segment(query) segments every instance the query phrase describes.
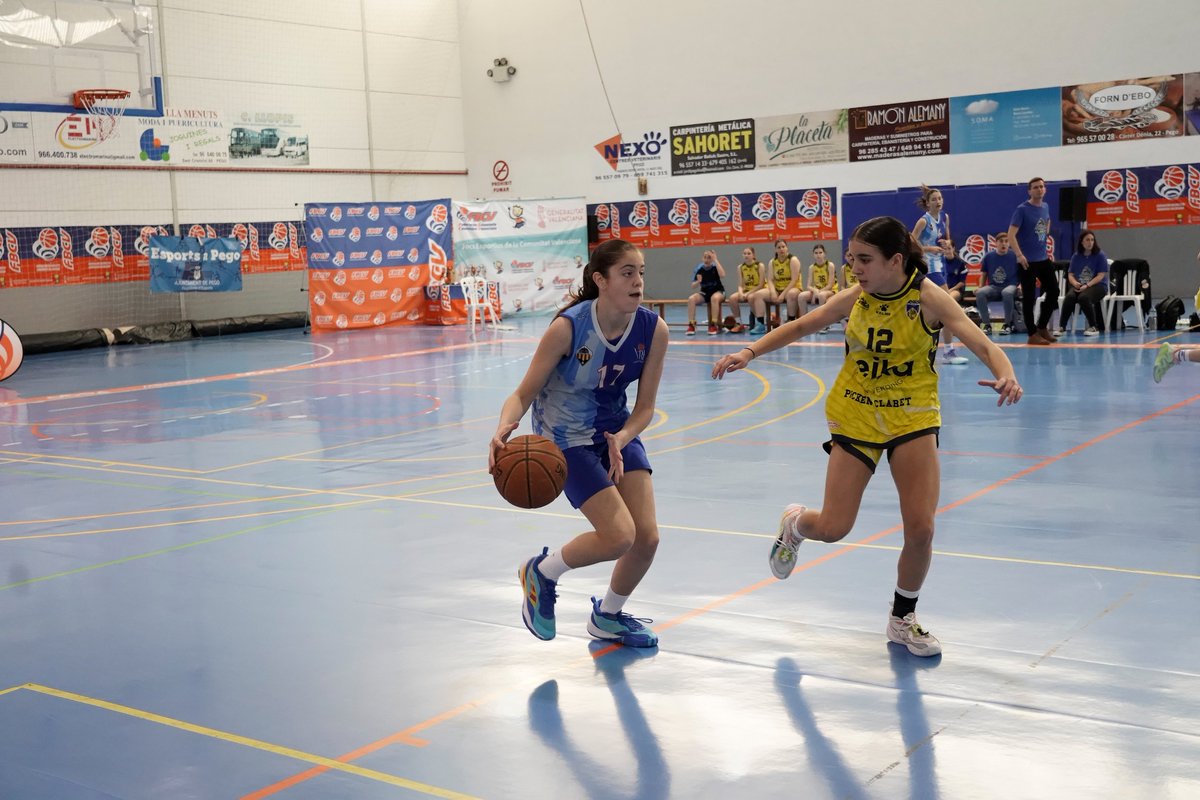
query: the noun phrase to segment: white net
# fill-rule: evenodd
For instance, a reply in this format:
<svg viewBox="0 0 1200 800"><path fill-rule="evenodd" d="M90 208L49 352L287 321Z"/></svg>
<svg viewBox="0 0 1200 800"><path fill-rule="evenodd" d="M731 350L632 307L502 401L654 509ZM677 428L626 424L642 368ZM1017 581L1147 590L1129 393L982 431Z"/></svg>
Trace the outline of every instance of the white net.
<svg viewBox="0 0 1200 800"><path fill-rule="evenodd" d="M97 126L97 136L101 142L118 135L120 120L129 102L131 92L124 90L82 90L75 93L74 97L76 106L85 110L94 120Z"/></svg>

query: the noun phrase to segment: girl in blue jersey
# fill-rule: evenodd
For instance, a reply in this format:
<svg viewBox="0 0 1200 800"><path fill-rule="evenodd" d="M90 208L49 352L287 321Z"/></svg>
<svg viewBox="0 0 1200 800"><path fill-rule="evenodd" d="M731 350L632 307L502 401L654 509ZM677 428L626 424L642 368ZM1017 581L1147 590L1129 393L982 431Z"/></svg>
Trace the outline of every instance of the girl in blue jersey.
<svg viewBox="0 0 1200 800"><path fill-rule="evenodd" d="M915 223L912 234L924 255L927 266L927 278L931 282L949 291L946 258L946 247L949 240L949 214L943 213L944 199L940 190L921 184L921 196L916 203L925 213ZM942 363L956 365L966 364L968 360L957 353L953 343L953 337L949 329L943 328L942 337L943 352Z"/></svg>
<svg viewBox="0 0 1200 800"><path fill-rule="evenodd" d="M886 453L899 498L904 540L897 567L897 582L885 635L919 657L941 654L940 642L916 621L917 600L931 562L934 525L940 487L940 469L937 450L941 421L934 353L940 328L950 327L991 372L994 378L977 381L999 393L999 404L1018 402L1022 394L1008 357L968 319L960 306L941 288L926 279L922 254L904 225L893 217L877 217L859 225L846 248L858 282L810 313L775 330L738 352L724 356L713 368L714 379L747 367L751 360L813 333L847 315L845 362L825 401L830 440L824 447L829 454L823 506L818 510L795 504L786 507L768 560L774 576L785 580L793 571L798 548L805 538L835 543L849 534L857 517L864 492L880 460Z"/></svg>
<svg viewBox="0 0 1200 800"><path fill-rule="evenodd" d="M493 470L498 453L532 404L533 432L550 439L563 451L568 469L565 492L572 506L581 510L595 530L581 534L553 553L546 548L520 566L519 575L524 592L523 622L535 636L546 641L555 637L556 584L568 570L615 559L616 563L604 600L593 598L588 630L592 636L636 647L654 647L658 636L638 619L623 611L623 606L651 565L659 542L650 466L639 435L652 419L668 341L666 322L641 304L644 287L644 257L636 247L622 240L610 240L597 247L586 267L580 291L549 325L518 388L504 402L496 431L490 443L489 470ZM628 410L626 390L633 381L639 382L633 412Z"/></svg>

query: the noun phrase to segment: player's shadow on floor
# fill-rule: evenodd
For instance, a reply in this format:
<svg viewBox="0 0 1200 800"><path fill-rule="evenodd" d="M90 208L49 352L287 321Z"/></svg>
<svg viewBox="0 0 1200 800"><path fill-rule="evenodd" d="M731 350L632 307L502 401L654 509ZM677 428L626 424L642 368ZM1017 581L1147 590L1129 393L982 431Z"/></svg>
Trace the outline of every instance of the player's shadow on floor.
<svg viewBox="0 0 1200 800"><path fill-rule="evenodd" d="M558 699L558 685L556 680L547 681L536 688L528 699L528 711L531 728L546 745L559 753L591 800L615 800L620 797L653 800L670 797L670 775L659 742L650 728L638 701L625 676L626 669L637 662L652 659L658 648L640 648L618 647L597 657L598 652L614 647L608 642L594 641L589 644L597 671L603 676L613 696L617 715L629 744L632 762L624 752L612 754L611 758L593 748L577 745L565 727ZM627 789L629 768L633 767L635 785ZM579 720L577 724L585 727L588 720Z"/></svg>
<svg viewBox="0 0 1200 800"><path fill-rule="evenodd" d="M850 800L864 799L869 797L862 784L847 765L836 744L822 732L808 703L804 697L800 686L803 675L799 667L791 657L782 657L777 662L774 677L775 685L793 726L800 735L809 754L809 762L816 773L823 774L833 796Z"/></svg>
<svg viewBox="0 0 1200 800"><path fill-rule="evenodd" d="M941 663L941 655L930 657L913 656L902 644L888 642L889 664L894 674L897 693L897 705L903 749L907 763L910 789L909 797L924 800L938 800L940 793L937 778L934 738L940 731L932 731L925 708L923 693L918 682L918 673L935 668Z"/></svg>

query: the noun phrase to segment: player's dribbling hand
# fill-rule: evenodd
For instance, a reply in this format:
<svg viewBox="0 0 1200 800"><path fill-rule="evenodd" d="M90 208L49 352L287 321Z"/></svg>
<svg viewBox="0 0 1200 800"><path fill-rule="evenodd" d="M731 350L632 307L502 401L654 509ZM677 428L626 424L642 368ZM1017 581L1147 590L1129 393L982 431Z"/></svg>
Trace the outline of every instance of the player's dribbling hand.
<svg viewBox="0 0 1200 800"><path fill-rule="evenodd" d="M996 405L1001 406L1006 404L1011 405L1017 403L1023 395L1023 390L1017 382L1015 378L1003 378L994 380L982 380L978 381L979 385L993 388L1000 396Z"/></svg>
<svg viewBox="0 0 1200 800"><path fill-rule="evenodd" d="M619 484L623 476L623 459L622 452L623 446L618 436L609 432L605 432L605 436L608 444L608 451L610 464L608 475L614 484Z"/></svg>
<svg viewBox="0 0 1200 800"><path fill-rule="evenodd" d="M488 469L489 474L494 474L496 458L504 446L512 432L518 427L519 423L511 423L505 428L498 428L496 433L491 440L489 448Z"/></svg>
<svg viewBox="0 0 1200 800"><path fill-rule="evenodd" d="M736 352L722 357L715 365L712 371L712 379L720 380L726 373L744 369L752 359L748 350L743 349Z"/></svg>

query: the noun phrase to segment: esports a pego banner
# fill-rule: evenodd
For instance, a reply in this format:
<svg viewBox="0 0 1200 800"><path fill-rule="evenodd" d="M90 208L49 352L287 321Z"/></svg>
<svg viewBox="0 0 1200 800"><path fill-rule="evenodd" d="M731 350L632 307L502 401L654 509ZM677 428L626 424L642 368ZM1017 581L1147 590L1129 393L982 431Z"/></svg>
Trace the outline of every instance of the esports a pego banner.
<svg viewBox="0 0 1200 800"><path fill-rule="evenodd" d="M453 270L452 230L449 199L408 202L365 203L343 202L313 203L305 205L305 231L308 248L310 317L313 330L337 330L421 323L424 316L426 286L446 283Z"/></svg>
<svg viewBox="0 0 1200 800"><path fill-rule="evenodd" d="M240 241L233 237L205 239L193 237L156 236L150 238L150 291L154 293L179 292L218 292L242 290L241 262L243 247Z"/></svg>

